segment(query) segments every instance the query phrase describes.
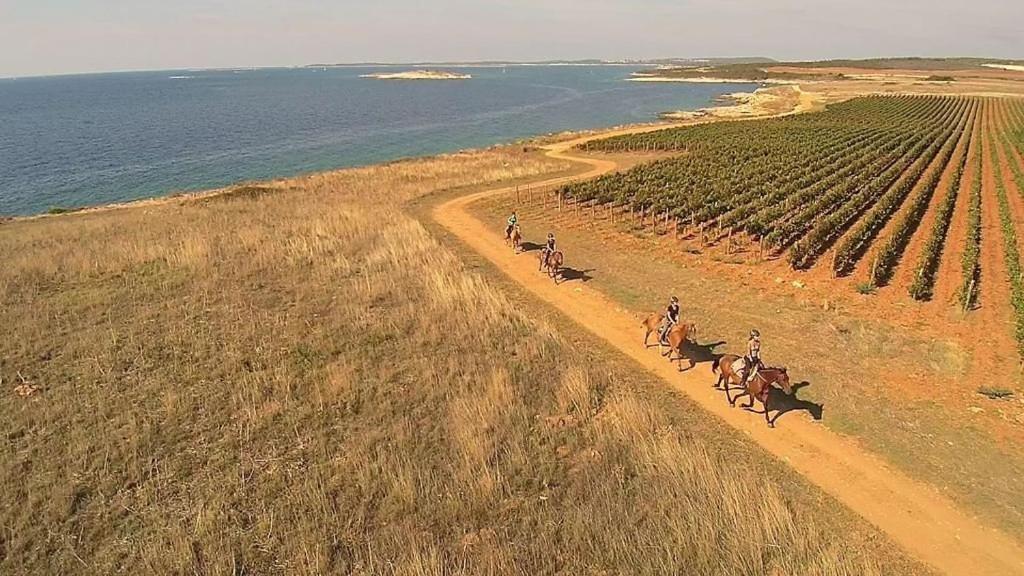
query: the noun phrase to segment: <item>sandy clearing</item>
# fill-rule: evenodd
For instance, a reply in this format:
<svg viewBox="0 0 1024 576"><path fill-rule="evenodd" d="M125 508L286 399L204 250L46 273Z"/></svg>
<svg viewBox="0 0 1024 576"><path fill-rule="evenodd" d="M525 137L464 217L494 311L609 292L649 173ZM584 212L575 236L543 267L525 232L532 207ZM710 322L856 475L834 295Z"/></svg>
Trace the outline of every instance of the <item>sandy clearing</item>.
<svg viewBox="0 0 1024 576"><path fill-rule="evenodd" d="M948 574L997 575L1024 573L1024 548L1012 538L975 520L933 487L914 480L887 465L882 459L863 450L856 442L806 420L790 419L781 429L767 430L762 417L729 407L722 396L710 387L713 377L709 365L703 364L681 374L654 351L643 349L637 313L623 309L596 290L574 283L556 284L535 270L536 260L524 255L515 256L503 243L497 227L484 225L466 210L473 203L489 197L514 192L514 187L505 187L460 197L434 207L433 219L537 297L545 299L597 337L602 338L717 417L753 439L819 487L874 524L916 557ZM618 168L613 160L578 157L569 152L575 145L598 136L590 136L548 146L551 157L586 163L591 169L579 176L556 178L537 185L558 185L572 180L595 177ZM615 132L619 134L635 131L627 129Z"/></svg>

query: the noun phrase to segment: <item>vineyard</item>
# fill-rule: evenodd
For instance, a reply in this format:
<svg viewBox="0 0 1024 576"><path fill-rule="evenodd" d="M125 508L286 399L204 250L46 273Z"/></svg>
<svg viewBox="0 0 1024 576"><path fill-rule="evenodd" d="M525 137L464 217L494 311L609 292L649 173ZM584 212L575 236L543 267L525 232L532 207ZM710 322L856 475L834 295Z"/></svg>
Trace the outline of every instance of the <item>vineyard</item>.
<svg viewBox="0 0 1024 576"><path fill-rule="evenodd" d="M750 121L710 123L591 141L580 146L585 152L672 152L670 157L592 180L563 186L557 193L563 200L608 213L628 212L644 220L666 224L663 231L699 241L701 248L753 246L758 259L783 259L795 270L824 269L833 277L855 279L859 290L870 292L887 287L918 301L942 301L970 311L982 305L988 291L1004 295L1014 314L1018 347L1024 354L1024 280L1020 267L1024 219L1024 99L955 96L904 96L866 96L831 106L824 112ZM999 256L986 259L987 250Z"/></svg>

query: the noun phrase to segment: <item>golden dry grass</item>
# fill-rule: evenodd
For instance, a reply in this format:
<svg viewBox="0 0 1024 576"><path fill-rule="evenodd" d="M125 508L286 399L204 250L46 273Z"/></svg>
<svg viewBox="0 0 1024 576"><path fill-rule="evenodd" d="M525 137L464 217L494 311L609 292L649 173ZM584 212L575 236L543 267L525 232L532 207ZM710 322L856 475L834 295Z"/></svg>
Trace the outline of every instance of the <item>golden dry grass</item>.
<svg viewBox="0 0 1024 576"><path fill-rule="evenodd" d="M397 207L397 202L438 190L559 169L555 164L507 151L404 163L274 183L275 193L230 195L200 202L174 202L0 225L0 326L0 569L1 573L304 574L886 574L919 571L875 532L720 426L706 422L675 400L652 401L642 383L615 366L589 363L552 327L532 320ZM26 397L12 391L26 382L37 390Z"/></svg>

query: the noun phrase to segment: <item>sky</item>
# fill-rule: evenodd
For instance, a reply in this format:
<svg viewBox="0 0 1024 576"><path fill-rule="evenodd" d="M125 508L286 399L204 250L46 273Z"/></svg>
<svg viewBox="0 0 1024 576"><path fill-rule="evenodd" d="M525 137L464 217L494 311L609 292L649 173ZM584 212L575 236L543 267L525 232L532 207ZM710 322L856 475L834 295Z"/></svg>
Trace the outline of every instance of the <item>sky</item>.
<svg viewBox="0 0 1024 576"><path fill-rule="evenodd" d="M785 60L895 56L980 56L998 58L1024 58L1024 0L431 0L278 0L0 0L0 77L107 71L303 65L309 63L652 58L762 56Z"/></svg>

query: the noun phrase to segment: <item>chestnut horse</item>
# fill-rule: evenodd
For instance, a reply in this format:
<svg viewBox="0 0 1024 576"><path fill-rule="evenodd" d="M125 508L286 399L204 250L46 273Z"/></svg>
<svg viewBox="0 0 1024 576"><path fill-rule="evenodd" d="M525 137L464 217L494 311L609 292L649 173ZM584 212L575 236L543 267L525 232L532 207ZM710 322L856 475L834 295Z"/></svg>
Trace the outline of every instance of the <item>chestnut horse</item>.
<svg viewBox="0 0 1024 576"><path fill-rule="evenodd" d="M558 281L558 277L564 262L564 257L562 251L554 251L547 257L547 261L545 261L543 250L539 256L540 265L539 270L546 270L549 276L557 283Z"/></svg>
<svg viewBox="0 0 1024 576"><path fill-rule="evenodd" d="M665 315L660 313L653 313L641 322L641 326L645 329L644 342L645 348L650 347L649 340L649 336L653 333L660 335L660 329L665 318Z"/></svg>
<svg viewBox="0 0 1024 576"><path fill-rule="evenodd" d="M766 422L770 427L774 427L774 423L769 417L769 411L767 403L773 383L781 388L787 395L792 395L793 392L786 367L760 369L756 376L747 380L744 391L733 397L729 394L730 384L741 385L743 378L733 367L741 357L735 355L727 354L715 360L712 366L713 372L720 374L714 388L726 390L727 398L731 406L735 406L736 400L745 395L750 397L749 403L742 408L753 408L755 399L762 403Z"/></svg>
<svg viewBox="0 0 1024 576"><path fill-rule="evenodd" d="M672 362L672 351L677 354L678 367L680 372L682 371L683 350L687 342L691 342L696 333L696 326L691 323L687 324L681 321L671 328L668 333L666 338L668 342L667 351L662 353L663 356L668 356L669 361ZM696 364L691 357L690 362L691 368ZM659 351L662 349L663 345L659 338Z"/></svg>
<svg viewBox="0 0 1024 576"><path fill-rule="evenodd" d="M513 248L514 253L518 253L520 251L522 242L522 235L519 227L517 226L512 230L510 235L506 237L506 245L510 242Z"/></svg>

